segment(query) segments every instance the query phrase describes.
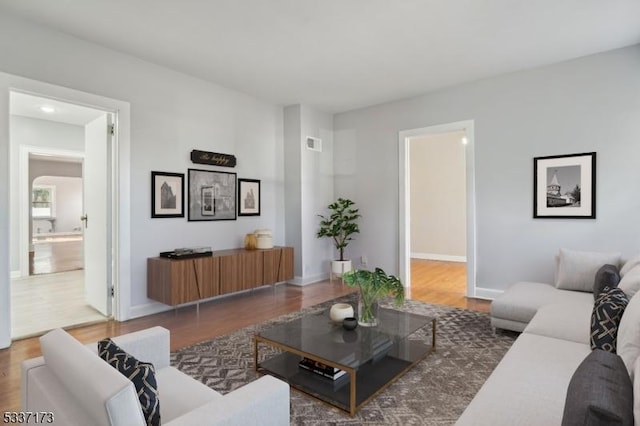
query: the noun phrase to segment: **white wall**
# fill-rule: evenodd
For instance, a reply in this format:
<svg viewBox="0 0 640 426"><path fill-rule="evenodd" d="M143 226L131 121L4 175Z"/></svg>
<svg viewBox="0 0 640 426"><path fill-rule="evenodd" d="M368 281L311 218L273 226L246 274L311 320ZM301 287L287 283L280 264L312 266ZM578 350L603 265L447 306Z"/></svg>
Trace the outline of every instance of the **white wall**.
<svg viewBox="0 0 640 426"><path fill-rule="evenodd" d="M55 233L65 233L72 232L81 228L80 216L82 215L82 177L57 176L41 176L35 180L33 184L51 186L55 187ZM38 221L37 219L32 222L45 222L38 225L34 225L34 235L36 232L35 227L40 225L42 233L47 233L49 228L47 227L48 221Z"/></svg>
<svg viewBox="0 0 640 426"><path fill-rule="evenodd" d="M333 116L303 105L294 105L284 108L285 160L286 192L287 196L286 209L287 244L295 247L296 255L294 268L295 278L294 283L303 285L325 279L328 275L328 263L332 258L331 240L325 239L317 239L315 236L318 229L319 219L317 215L326 213L326 206L333 201ZM313 137L322 139L322 153L306 149L306 137Z"/></svg>
<svg viewBox="0 0 640 426"><path fill-rule="evenodd" d="M454 132L411 138L409 151L410 189L410 209L411 257L441 260L451 260L464 261L466 254L466 201L465 146L461 142L464 132Z"/></svg>
<svg viewBox="0 0 640 426"><path fill-rule="evenodd" d="M327 238L320 239L316 237L320 220L317 214L327 214L326 206L334 201L333 150L333 115L325 113L303 105L301 109L301 134L300 145L303 146L301 154L302 190L301 233L303 248L303 275L305 283L327 279L330 260L335 259L337 255L331 240ZM322 152L313 151L306 148L306 141L307 137L321 138Z"/></svg>
<svg viewBox="0 0 640 426"><path fill-rule="evenodd" d="M130 256L122 259L124 271L130 267L130 306L121 306L124 317L147 314L161 308L146 298L146 258L177 247L204 245L219 249L241 246L245 234L258 228L273 229L275 244L284 244L284 200L282 108L235 91L202 81L18 19L3 14L0 18L0 71L126 102L130 105L130 167L125 164L120 174L130 174L130 188L119 188L130 195L121 201L130 216L130 232L123 244L130 242ZM192 148L232 154L238 157L238 167L230 171L237 172L239 177L261 179L262 216L240 218L236 221L206 222L188 222L184 219L150 219L150 174L151 170L186 173L188 168L216 169L211 167L193 165L188 157ZM0 183L0 241L6 241L8 230L8 198L6 184ZM0 129L7 129L6 93L14 78L9 74L0 75ZM0 248L0 291L8 287L7 245ZM2 170L7 173L9 165L4 156L0 154ZM0 147L8 153L6 134L0 140ZM0 296L9 295L5 289ZM0 334L0 347L4 342Z"/></svg>
<svg viewBox="0 0 640 426"><path fill-rule="evenodd" d="M637 140L640 132L640 45L472 83L406 100L339 114L334 119L336 164L336 196L358 197L363 214L360 238L354 243L353 252L367 254L371 264L398 273L398 131L472 119L475 123L475 143L477 251L477 287L500 290L517 280L552 281L554 255L560 247L586 250L619 251L628 256L640 251L640 225L636 213L640 207L640 199L633 189L634 182L640 181L640 145ZM597 195L597 220L533 219L533 158L537 156L590 152L598 152Z"/></svg>
<svg viewBox="0 0 640 426"><path fill-rule="evenodd" d="M84 151L84 127L27 117L10 115L10 156L11 160L10 175L10 213L10 263L11 271L19 271L19 220L20 210L19 175L19 162L20 146L46 147L60 150L80 152ZM31 171L30 182L37 176L48 173L58 175L57 173L41 169L41 174L35 174ZM24 249L28 251L28 245L24 244ZM61 165L51 164L55 168Z"/></svg>

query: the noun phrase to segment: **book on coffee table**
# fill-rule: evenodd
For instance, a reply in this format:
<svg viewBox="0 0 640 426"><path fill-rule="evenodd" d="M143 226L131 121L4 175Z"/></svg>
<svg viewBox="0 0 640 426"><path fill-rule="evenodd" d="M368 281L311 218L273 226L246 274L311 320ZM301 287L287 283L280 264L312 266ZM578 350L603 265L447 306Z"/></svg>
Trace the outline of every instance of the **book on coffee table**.
<svg viewBox="0 0 640 426"><path fill-rule="evenodd" d="M317 374L330 379L335 380L341 377L346 374L346 371L333 367L324 364L306 357L299 361L299 367Z"/></svg>

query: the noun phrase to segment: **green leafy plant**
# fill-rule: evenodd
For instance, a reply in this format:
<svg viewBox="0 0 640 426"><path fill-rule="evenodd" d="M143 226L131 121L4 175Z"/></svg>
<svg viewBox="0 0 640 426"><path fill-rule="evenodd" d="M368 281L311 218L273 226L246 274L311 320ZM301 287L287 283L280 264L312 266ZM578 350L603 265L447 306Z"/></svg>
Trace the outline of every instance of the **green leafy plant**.
<svg viewBox="0 0 640 426"><path fill-rule="evenodd" d="M353 238L352 236L360 232L356 220L361 216L353 201L348 199L339 198L336 202L329 204L328 208L331 212L329 216L318 215L321 219L320 224L320 228L316 234L317 238L328 237L332 238L335 246L340 255L340 261L344 261L344 250Z"/></svg>
<svg viewBox="0 0 640 426"><path fill-rule="evenodd" d="M381 298L387 296L392 296L397 306L401 306L405 299L405 294L404 287L400 279L392 275L388 275L380 268L375 268L375 271L363 270L353 270L344 273L342 277L347 286L354 287L358 285L362 304L362 310L359 314L359 321L365 323L375 323L375 313L373 309L374 304Z"/></svg>

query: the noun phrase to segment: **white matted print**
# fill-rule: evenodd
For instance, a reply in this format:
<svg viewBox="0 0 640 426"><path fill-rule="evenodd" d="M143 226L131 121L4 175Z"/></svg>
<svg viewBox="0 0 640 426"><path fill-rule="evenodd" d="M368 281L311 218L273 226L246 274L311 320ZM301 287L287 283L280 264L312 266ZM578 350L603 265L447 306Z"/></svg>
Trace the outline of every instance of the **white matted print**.
<svg viewBox="0 0 640 426"><path fill-rule="evenodd" d="M596 152L534 158L534 218L585 218L590 219L596 217Z"/></svg>
<svg viewBox="0 0 640 426"><path fill-rule="evenodd" d="M260 216L260 211L261 198L260 189L260 180L248 179L238 179L238 216Z"/></svg>
<svg viewBox="0 0 640 426"><path fill-rule="evenodd" d="M165 218L184 217L184 174L163 172L152 171L151 177L152 181L152 206L151 214L152 218Z"/></svg>

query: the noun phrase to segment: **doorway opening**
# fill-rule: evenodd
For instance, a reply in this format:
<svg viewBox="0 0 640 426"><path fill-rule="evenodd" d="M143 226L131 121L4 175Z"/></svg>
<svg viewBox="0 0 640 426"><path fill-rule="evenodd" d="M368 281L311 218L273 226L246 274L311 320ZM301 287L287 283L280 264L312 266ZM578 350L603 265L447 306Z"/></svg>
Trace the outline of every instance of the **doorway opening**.
<svg viewBox="0 0 640 426"><path fill-rule="evenodd" d="M112 200L111 181L113 177L114 137L112 125L115 113L30 94L11 91L10 96L10 151L19 160L11 162L10 173L11 179L19 184L11 185L11 199L15 201L10 222L11 302L11 338L16 339L41 334L53 328L67 328L78 325L107 320L111 315L112 295L110 266L112 262L111 243ZM90 232L87 217L91 217L93 226Z"/></svg>
<svg viewBox="0 0 640 426"><path fill-rule="evenodd" d="M473 144L473 121L460 122L404 131L399 133L400 155L400 244L399 251L400 275L405 284L409 297L436 303L457 304L468 308L469 298L475 295L475 210Z"/></svg>

